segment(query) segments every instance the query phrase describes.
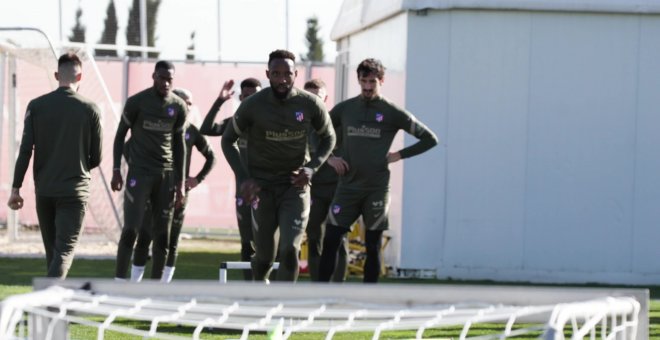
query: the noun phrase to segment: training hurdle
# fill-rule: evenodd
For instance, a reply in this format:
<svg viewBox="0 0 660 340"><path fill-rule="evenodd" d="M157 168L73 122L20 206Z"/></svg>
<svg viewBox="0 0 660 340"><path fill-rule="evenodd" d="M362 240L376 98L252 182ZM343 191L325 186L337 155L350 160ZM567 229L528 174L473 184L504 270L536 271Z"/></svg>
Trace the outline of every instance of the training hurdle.
<svg viewBox="0 0 660 340"><path fill-rule="evenodd" d="M227 282L227 269L251 269L251 263L243 261L227 261L225 262L221 262L219 270L219 282L223 284ZM279 262L274 262L271 268L275 270L279 268Z"/></svg>

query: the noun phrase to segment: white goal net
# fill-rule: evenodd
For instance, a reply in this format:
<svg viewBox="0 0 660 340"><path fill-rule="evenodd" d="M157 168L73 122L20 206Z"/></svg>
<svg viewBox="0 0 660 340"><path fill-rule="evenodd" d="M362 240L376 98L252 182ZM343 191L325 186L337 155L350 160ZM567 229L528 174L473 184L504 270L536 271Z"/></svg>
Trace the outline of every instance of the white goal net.
<svg viewBox="0 0 660 340"><path fill-rule="evenodd" d="M91 193L84 225L83 241L89 239L103 239L116 242L121 227L122 209L117 209L121 204L122 196L113 193L109 188L109 172L112 167L112 147L114 132L118 122L118 108L112 103L105 84L101 77L92 54L85 47L54 47L46 35L37 29L25 28L0 28L0 111L1 115L0 120L0 199L3 205L7 201L13 179L14 166L23 127L23 118L26 107L30 100L55 89L58 85L54 78L59 55L66 51L73 51L81 58L83 65L83 78L79 92L96 102L102 111L103 143L103 159L101 165L92 172ZM31 166L24 181L21 191L26 200L24 208L17 212L6 209L0 210L0 225L5 220L7 238L12 241L38 238L39 234L34 232L38 224L34 204L34 186Z"/></svg>
<svg viewBox="0 0 660 340"><path fill-rule="evenodd" d="M64 339L74 327L93 327L96 339L103 339L108 332L162 339L198 339L220 334L225 330L233 330L233 338L247 339L256 334L268 333L272 339L305 339L310 337L331 339L339 335L357 339L389 338L388 332L404 332L403 337L416 339L446 337L461 339L501 339L519 336L541 337L545 339L646 339L648 335L648 290L633 290L483 286L426 285L371 285L285 284L231 283L223 285L197 281L179 281L168 285L150 281L140 284L122 283L107 280L85 281L59 281L45 280L37 283L35 287L55 285L32 293L14 296L3 301L0 317L0 337L8 339ZM448 328L451 333L437 333ZM179 331L171 332L173 324Z"/></svg>

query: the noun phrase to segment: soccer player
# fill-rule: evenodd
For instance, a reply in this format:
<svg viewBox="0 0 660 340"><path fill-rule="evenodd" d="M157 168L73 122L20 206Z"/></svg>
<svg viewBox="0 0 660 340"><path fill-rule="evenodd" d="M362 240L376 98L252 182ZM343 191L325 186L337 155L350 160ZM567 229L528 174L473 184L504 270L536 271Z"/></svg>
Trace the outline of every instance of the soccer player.
<svg viewBox="0 0 660 340"><path fill-rule="evenodd" d="M100 111L96 104L77 93L82 75L82 64L78 56L73 53L65 53L58 58L58 69L54 75L60 86L56 90L32 100L28 105L25 116L23 133L18 157L16 162L13 183L8 205L13 210L22 209L24 200L19 193L34 149L33 175L35 186L36 210L46 254L47 276L65 279L73 260L75 247L81 234L86 205L90 192L91 170L100 164L102 133L100 121Z"/></svg>
<svg viewBox="0 0 660 340"><path fill-rule="evenodd" d="M153 250L152 279L161 279L169 247L169 232L173 211L173 203L179 208L183 203L183 180L185 157L184 126L188 112L186 103L172 92L175 69L173 63L166 61L158 61L152 74L153 86L142 91L128 98L115 137L113 151L113 176L111 182L112 191L120 191L124 185L120 167L126 133L131 130L131 141L127 153L128 170L124 204L124 224L118 246L115 278L125 281L137 233L141 226L145 212L145 206L149 200L152 205Z"/></svg>
<svg viewBox="0 0 660 340"><path fill-rule="evenodd" d="M308 265L310 276L312 281L319 281L319 265L325 231L328 212L337 184L338 176L334 169L325 161L312 178L311 195L311 205L308 223L306 229L308 253ZM337 282L343 282L346 276L348 256L348 242L347 237L344 237L338 251L337 267L333 274L332 281ZM326 85L321 79L311 79L304 84L304 89L316 95L325 103L327 100L327 94ZM311 133L309 140L311 150L315 150L318 143L318 138L315 133Z"/></svg>
<svg viewBox="0 0 660 340"><path fill-rule="evenodd" d="M207 140L199 131L196 126L187 121L185 127L185 145L186 149L185 178L185 187L186 193L182 206L175 208L170 231L169 245L167 259L161 279L161 282L169 283L172 279L174 274L179 238L185 215L185 210L188 200L188 192L196 187L201 183L211 170L215 163L215 155ZM138 237L133 256L133 265L131 271L131 281L137 282L141 281L148 258L149 247L152 239L151 234L151 208L149 203ZM189 177L190 169L190 163L193 145L205 158L205 162L202 168L197 175L193 177ZM188 89L178 88L171 91L176 95L183 99L189 109L192 104L192 94Z"/></svg>
<svg viewBox="0 0 660 340"><path fill-rule="evenodd" d="M236 180L236 213L241 243L241 261L250 261L254 251L252 244L253 240L250 205L243 201L239 194L240 183ZM217 98L210 109L200 128L200 132L205 135L212 136L221 136L227 125L231 121L231 117L223 119L220 124L214 123L221 106L234 94L233 88L234 84L233 79L225 82ZM240 85L241 92L238 98L241 102L248 97L261 90L261 85L260 81L254 78L245 78ZM241 159L245 168L247 159L247 138L241 137L238 141L238 145ZM252 274L251 270L244 270L243 272L245 281L252 281Z"/></svg>
<svg viewBox="0 0 660 340"><path fill-rule="evenodd" d="M314 172L325 160L335 145L335 135L325 106L317 96L292 86L297 75L294 53L284 50L277 50L270 53L266 74L271 86L256 93L242 102L223 134L221 143L224 154L241 185L240 189L241 197L252 205L252 221L256 251L252 259L254 280L267 281L277 251L279 255L280 266L277 272L277 280L296 281L299 273L298 255L309 212L309 185ZM246 135L249 142L247 150L247 168L243 166L236 142L241 135ZM320 141L316 154L310 157L308 150L308 135L312 127L319 136ZM280 234L279 250L275 243L275 233L279 226Z"/></svg>
<svg viewBox="0 0 660 340"><path fill-rule="evenodd" d="M366 228L366 255L363 282L378 282L381 265L380 253L383 231L388 229L389 191L389 173L388 164L423 153L436 145L438 140L434 133L407 111L390 102L379 93L384 80L385 69L379 60L371 58L362 61L357 67L357 76L361 91L360 95L337 104L331 111L331 118L341 141L339 157L332 157L329 162L340 176L337 189L328 216L329 223L326 229L320 268L320 279L328 282L335 268L337 250L343 237L350 231L350 227L361 214ZM396 152L389 152L393 140L398 130L403 130L417 138L417 142Z"/></svg>

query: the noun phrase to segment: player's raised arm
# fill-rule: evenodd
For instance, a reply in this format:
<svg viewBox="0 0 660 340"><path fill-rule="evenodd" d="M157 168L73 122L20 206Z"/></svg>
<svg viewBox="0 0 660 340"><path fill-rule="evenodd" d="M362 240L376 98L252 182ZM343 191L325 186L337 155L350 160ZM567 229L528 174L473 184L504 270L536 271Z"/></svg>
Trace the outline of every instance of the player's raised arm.
<svg viewBox="0 0 660 340"><path fill-rule="evenodd" d="M223 120L220 124L216 123L215 122L216 117L219 112L222 105L234 95L234 91L232 89L234 85L234 80L229 80L224 83L222 88L216 99L209 110L199 130L203 135L214 136L222 136L227 121Z"/></svg>

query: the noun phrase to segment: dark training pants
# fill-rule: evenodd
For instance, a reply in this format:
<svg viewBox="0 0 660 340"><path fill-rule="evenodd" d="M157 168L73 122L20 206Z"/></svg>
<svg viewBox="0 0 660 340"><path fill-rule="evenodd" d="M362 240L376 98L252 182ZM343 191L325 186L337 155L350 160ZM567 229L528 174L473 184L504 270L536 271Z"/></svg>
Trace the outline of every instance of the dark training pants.
<svg viewBox="0 0 660 340"><path fill-rule="evenodd" d="M321 281L328 281L335 267L334 263L336 255L336 250L340 243L339 235L345 235L356 220L361 216L366 230L366 258L364 270L364 282L377 282L380 271L381 256L380 251L383 231L388 229L389 223L389 188L386 187L368 190L355 189L345 185L339 185L335 193L328 215L328 223L321 262Z"/></svg>
<svg viewBox="0 0 660 340"><path fill-rule="evenodd" d="M299 273L299 264L298 257L304 231L307 221L309 212L310 196L308 187L302 189L294 187L289 184L264 186L259 193L257 199L252 205L253 232L256 251L252 259L252 265L254 280L261 281L268 278L277 252L279 256L280 267L277 271L277 280L284 281L296 281ZM276 231L279 227L280 232L279 251L276 242Z"/></svg>
<svg viewBox="0 0 660 340"><path fill-rule="evenodd" d="M151 203L147 201L147 206L145 210L142 226L138 234L133 255L133 264L136 266L145 266L148 259L150 244L151 246L153 232L152 215L152 210ZM176 260L178 253L177 249L178 247L179 238L185 216L185 210L188 200L187 194L184 199L183 207L179 208L175 208L173 218L171 224L167 259L166 262L166 266L175 267Z"/></svg>
<svg viewBox="0 0 660 340"><path fill-rule="evenodd" d="M333 225L327 225L326 234L324 240L324 250L321 256L319 278L321 282L329 282L335 270L335 265L337 261L337 251L342 241L346 236L350 229ZM363 282L368 283L376 283L379 277L381 264L381 255L380 250L382 246L382 238L383 230L367 230L365 234L366 252L366 258L364 268Z"/></svg>
<svg viewBox="0 0 660 340"><path fill-rule="evenodd" d="M251 208L249 204L245 203L242 198L238 197L236 199L236 213L241 243L241 249L240 258L242 262L250 262L255 252L253 244L254 240L253 236ZM251 281L253 278L252 271L248 269L242 271L245 281Z"/></svg>
<svg viewBox="0 0 660 340"><path fill-rule="evenodd" d="M326 230L326 224L329 208L335 192L336 187L336 183L313 183L311 190L311 205L309 219L306 229L308 252L308 263L310 276L312 281L319 281L319 268L320 260L323 249L323 241ZM345 281L348 263L348 242L347 237L343 237L339 246L336 267L332 277L332 282L341 282Z"/></svg>
<svg viewBox="0 0 660 340"><path fill-rule="evenodd" d="M87 198L77 197L49 197L36 195L36 208L38 220L46 255L47 273L47 277L65 278L71 266L74 256L75 247L82 232L82 225L84 218Z"/></svg>
<svg viewBox="0 0 660 340"><path fill-rule="evenodd" d="M172 219L174 198L174 180L172 171L165 171L160 174L138 174L129 170L125 187L124 212L124 224L118 246L115 274L117 278L128 278L127 273L137 234L143 226L143 220L145 213L145 207L148 201L152 203L153 257L151 279L160 279L164 268L169 246L169 231Z"/></svg>

